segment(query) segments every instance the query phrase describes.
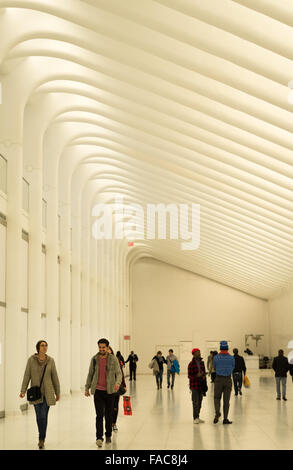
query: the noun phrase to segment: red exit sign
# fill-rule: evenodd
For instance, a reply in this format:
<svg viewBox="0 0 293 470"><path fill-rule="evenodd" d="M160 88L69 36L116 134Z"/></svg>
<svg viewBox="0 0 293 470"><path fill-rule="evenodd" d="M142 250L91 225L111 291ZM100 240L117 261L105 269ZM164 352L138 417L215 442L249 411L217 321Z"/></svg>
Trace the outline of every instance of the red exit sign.
<svg viewBox="0 0 293 470"><path fill-rule="evenodd" d="M124 340L130 340L130 336L129 335L125 335L124 338Z"/></svg>

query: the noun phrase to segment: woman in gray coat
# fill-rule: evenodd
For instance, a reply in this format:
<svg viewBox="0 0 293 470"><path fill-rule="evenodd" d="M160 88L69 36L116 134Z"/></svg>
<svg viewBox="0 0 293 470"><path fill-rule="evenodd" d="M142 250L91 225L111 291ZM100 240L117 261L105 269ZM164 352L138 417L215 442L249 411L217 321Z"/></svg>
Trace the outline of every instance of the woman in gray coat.
<svg viewBox="0 0 293 470"><path fill-rule="evenodd" d="M29 403L34 405L39 433L39 441L38 445L41 450L44 446L46 435L49 407L56 404L60 397L60 386L54 359L47 355L47 351L48 345L46 341L42 340L36 344L37 353L31 356L28 360L21 388L20 398L23 398L28 388L29 382L31 382L31 387L36 386L40 386L41 379L45 369L45 371L41 388L41 399Z"/></svg>

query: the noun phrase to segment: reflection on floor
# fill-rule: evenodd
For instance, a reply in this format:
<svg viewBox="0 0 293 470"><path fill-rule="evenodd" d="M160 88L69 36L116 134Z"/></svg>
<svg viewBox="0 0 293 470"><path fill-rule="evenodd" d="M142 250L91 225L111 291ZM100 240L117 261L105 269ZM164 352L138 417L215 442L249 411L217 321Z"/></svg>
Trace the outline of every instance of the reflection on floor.
<svg viewBox="0 0 293 470"><path fill-rule="evenodd" d="M102 449L116 450L153 449L195 449L199 450L208 449L293 449L293 385L290 375L287 381L287 401L276 401L275 382L272 370L261 370L248 373L252 388L243 390L243 395L235 397L233 392L231 398L229 419L233 421L233 425L223 425L221 418L218 424L213 424L214 413L213 402L213 386L208 382L209 389L203 403L201 417L205 422L201 424L193 424L191 398L186 375L177 376L173 391L167 389L165 375L162 390L157 391L154 377L145 375L138 375L136 382L130 382L127 378L128 392L131 396L133 416L124 416L121 398L117 424L119 432L113 433L112 444L103 445ZM50 409L46 445L46 449L97 449L95 442L95 412L92 398L85 398L82 393L67 397L63 397L58 404ZM37 429L33 407L29 407L29 411L15 416L8 416L0 421L0 449L37 449Z"/></svg>

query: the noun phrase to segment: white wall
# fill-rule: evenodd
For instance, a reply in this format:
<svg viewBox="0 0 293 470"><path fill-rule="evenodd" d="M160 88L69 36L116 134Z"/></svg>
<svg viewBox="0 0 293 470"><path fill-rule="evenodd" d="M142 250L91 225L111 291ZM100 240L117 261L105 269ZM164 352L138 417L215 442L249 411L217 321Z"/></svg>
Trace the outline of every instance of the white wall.
<svg viewBox="0 0 293 470"><path fill-rule="evenodd" d="M0 266L0 302L5 302L6 297L5 294L5 282L6 260L6 227L2 224L0 222L0 261L1 259Z"/></svg>
<svg viewBox="0 0 293 470"><path fill-rule="evenodd" d="M5 279L6 257L6 227L0 223L0 281L0 417L2 417L5 408L4 401L4 364L5 358L4 354L5 350L5 306L4 308L6 298L5 297Z"/></svg>
<svg viewBox="0 0 293 470"><path fill-rule="evenodd" d="M293 288L291 288L281 294L277 297L269 300L268 305L269 314L270 332L270 352L273 356L277 355L279 349L283 349L287 356L290 350L287 347L289 341L293 340Z"/></svg>
<svg viewBox="0 0 293 470"><path fill-rule="evenodd" d="M257 349L254 342L250 342L250 348L254 352L260 354L268 354L268 346L269 336L267 302L234 289L157 261L145 258L137 262L133 267L132 277L133 281L132 296L133 328L133 349L139 355L138 372L149 372L147 365L159 346L167 345L163 351L166 355L169 346L179 346L181 342L191 341L192 347L199 347L206 360L207 341L219 341L223 339L231 341L231 348L237 347L241 353L245 348L245 334L265 334Z"/></svg>

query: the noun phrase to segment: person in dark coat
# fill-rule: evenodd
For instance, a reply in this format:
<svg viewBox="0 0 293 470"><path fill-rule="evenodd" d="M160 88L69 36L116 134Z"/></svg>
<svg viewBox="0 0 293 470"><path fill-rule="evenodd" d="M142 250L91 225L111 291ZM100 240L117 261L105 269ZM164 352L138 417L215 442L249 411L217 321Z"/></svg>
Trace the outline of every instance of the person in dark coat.
<svg viewBox="0 0 293 470"><path fill-rule="evenodd" d="M284 356L284 352L281 348L278 353L278 356L274 358L272 365L272 367L275 372L276 387L277 395L277 400L281 400L281 383L282 385L282 397L285 402L286 400L286 392L287 372L289 371L290 367L287 357Z"/></svg>
<svg viewBox="0 0 293 470"><path fill-rule="evenodd" d="M135 353L134 355L134 351L131 351L129 356L125 363L125 365L128 361L129 363L130 381L132 381L132 376L134 380L135 382L136 380L136 371L138 359L138 357Z"/></svg>
<svg viewBox="0 0 293 470"><path fill-rule="evenodd" d="M112 426L113 431L116 432L118 431L117 422L117 420L119 409L120 394L119 391L115 393L115 395L113 403ZM123 371L123 363L120 357L122 357L120 351L117 351L116 356L120 366L122 377L121 385L124 387L125 391L127 390L125 379ZM114 355L114 352L111 346L108 347L110 354Z"/></svg>
<svg viewBox="0 0 293 470"><path fill-rule="evenodd" d="M192 395L193 410L193 414L194 424L204 423L204 421L199 418L203 396L205 395L206 379L206 374L204 362L201 357L200 351L197 347L192 350L193 359L188 366L188 371L189 385Z"/></svg>
<svg viewBox="0 0 293 470"><path fill-rule="evenodd" d="M119 350L118 352L117 350L116 356L120 364L122 364L122 368L123 367L125 366L125 362L124 358Z"/></svg>
<svg viewBox="0 0 293 470"><path fill-rule="evenodd" d="M238 394L242 395L242 391L241 390L243 379L243 374L245 377L246 371L246 367L244 359L242 356L239 356L237 347L233 349L233 350L235 362L235 366L232 374L233 378L234 388L236 397Z"/></svg>
<svg viewBox="0 0 293 470"><path fill-rule="evenodd" d="M163 370L163 364L167 364L167 362L161 351L158 351L156 355L157 356L154 356L152 360L158 361L157 362L159 368L159 372L156 375L156 379L157 389L161 389L162 388Z"/></svg>

